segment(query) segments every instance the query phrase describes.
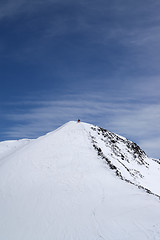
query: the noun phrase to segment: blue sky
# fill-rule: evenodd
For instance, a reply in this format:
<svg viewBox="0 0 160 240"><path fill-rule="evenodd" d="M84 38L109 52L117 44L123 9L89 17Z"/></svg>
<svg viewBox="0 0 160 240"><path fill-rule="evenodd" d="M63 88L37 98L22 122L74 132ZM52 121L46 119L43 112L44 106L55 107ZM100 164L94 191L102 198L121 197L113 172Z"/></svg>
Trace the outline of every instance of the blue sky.
<svg viewBox="0 0 160 240"><path fill-rule="evenodd" d="M155 0L82 0L78 1L68 0L9 0L0 2L0 80L1 84L0 91L0 141L9 139L30 138L35 138L55 129L65 122L78 119L95 124L122 135L138 143L146 152L149 156L160 158L160 70L159 66L160 58L160 2Z"/></svg>

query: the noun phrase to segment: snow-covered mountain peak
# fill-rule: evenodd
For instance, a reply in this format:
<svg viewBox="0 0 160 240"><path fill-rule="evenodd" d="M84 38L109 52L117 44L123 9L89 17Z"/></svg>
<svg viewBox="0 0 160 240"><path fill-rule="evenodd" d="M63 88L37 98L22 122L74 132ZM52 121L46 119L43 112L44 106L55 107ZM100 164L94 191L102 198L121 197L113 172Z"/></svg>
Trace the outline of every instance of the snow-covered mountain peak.
<svg viewBox="0 0 160 240"><path fill-rule="evenodd" d="M134 143L125 138L104 129L87 123L71 121L65 124L56 130L34 140L26 140L23 145L18 147L16 140L14 143L16 148L8 154L6 149L4 158L1 154L3 164L0 165L0 239L7 240L31 240L55 239L62 240L81 239L86 240L90 239L95 240L107 239L122 240L129 240L141 239L145 240L160 239L159 224L159 218L160 214L159 201L154 195L160 195L159 185L160 177L160 167L159 163L150 158ZM147 194L144 190L153 194L151 195ZM3 146L9 143L3 142Z"/></svg>
<svg viewBox="0 0 160 240"><path fill-rule="evenodd" d="M52 138L56 140L58 145L64 146L62 139L66 139L68 146L66 155L70 155L70 151L76 150L80 148L85 148L85 146L89 146L98 155L99 161L104 163L111 169L112 169L116 176L127 182L135 185L145 190L150 193L160 196L160 190L158 182L160 179L160 166L159 162L153 159L149 158L141 148L135 143L121 136L107 130L103 128L86 123L82 122L70 121L54 131L41 138L42 140L46 138L48 143L49 141L52 145Z"/></svg>
<svg viewBox="0 0 160 240"><path fill-rule="evenodd" d="M60 161L66 162L72 158L72 155L76 155L81 149L86 149L86 153L90 151L97 155L100 163L104 163L121 179L145 189L148 192L156 195L160 195L160 189L157 183L157 178L159 181L160 169L159 161L149 158L141 148L135 143L121 136L100 127L88 123L72 121L69 121L54 131L51 132L34 140L25 139L16 141L8 141L0 143L0 158L2 159L10 155L14 157L14 153L20 154L25 150L27 154L30 152L35 156L34 158L40 160L35 160L35 164L38 168L44 166L53 165L47 162L49 161L44 159L44 153L50 155L53 159L56 155L60 155L59 157ZM77 157L73 162L79 161ZM86 156L83 156L86 162ZM29 164L28 159L26 164Z"/></svg>

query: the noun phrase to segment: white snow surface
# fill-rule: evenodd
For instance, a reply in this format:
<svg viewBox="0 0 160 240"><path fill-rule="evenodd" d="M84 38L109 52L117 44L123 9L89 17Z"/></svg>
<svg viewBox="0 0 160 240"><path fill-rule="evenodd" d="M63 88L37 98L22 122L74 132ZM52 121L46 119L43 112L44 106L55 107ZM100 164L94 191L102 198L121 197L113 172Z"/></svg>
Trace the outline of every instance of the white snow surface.
<svg viewBox="0 0 160 240"><path fill-rule="evenodd" d="M84 123L78 123L73 121L64 125L60 128L44 136L32 141L23 141L22 145L17 145L17 141L8 145L8 151L6 146L7 142L0 143L0 155L1 159L0 172L0 239L5 240L104 240L160 240L160 202L159 198L140 189L134 185L124 181L116 175L116 170L110 168L105 158L109 158L111 162L121 174L123 178L131 181L132 183L141 185L156 194L160 195L159 187L158 186L160 178L159 164L142 153L143 157L142 162L138 163L140 158L134 154L134 158L131 149L127 148L128 140L115 134L112 135L112 145L109 140L97 127ZM131 168L140 172L139 174L130 174ZM97 148L101 148L101 154L98 155ZM118 142L114 142L115 136L118 136ZM127 166L129 171L123 166Z"/></svg>
<svg viewBox="0 0 160 240"><path fill-rule="evenodd" d="M13 154L13 153L27 144L31 141L32 141L34 140L26 139L23 139L19 140L12 140L0 142L0 165L2 161L7 157Z"/></svg>

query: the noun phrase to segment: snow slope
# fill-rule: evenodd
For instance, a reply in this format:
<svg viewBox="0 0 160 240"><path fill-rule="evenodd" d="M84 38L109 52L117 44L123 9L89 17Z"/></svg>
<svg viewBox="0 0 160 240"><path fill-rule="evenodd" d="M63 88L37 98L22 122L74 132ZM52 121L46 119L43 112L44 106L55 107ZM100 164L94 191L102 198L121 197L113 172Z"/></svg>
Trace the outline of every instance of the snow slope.
<svg viewBox="0 0 160 240"><path fill-rule="evenodd" d="M6 157L7 157L12 154L16 151L21 148L27 144L31 141L34 141L32 140L26 139L23 139L19 140L13 140L0 142L0 165L2 160L3 161L5 158Z"/></svg>
<svg viewBox="0 0 160 240"><path fill-rule="evenodd" d="M155 159L149 158L141 148L135 143L125 138L106 130L102 128L92 126L91 131L88 129L90 135L92 139L93 146L97 151L99 156L107 162L120 178L128 182L138 186L144 189L148 192L152 193L160 197L160 189L159 185L160 179L160 161Z"/></svg>
<svg viewBox="0 0 160 240"><path fill-rule="evenodd" d="M133 185L121 180L128 177L122 167L122 164L118 165L114 162L116 168L111 169L114 155L107 146L107 138L99 132L97 127L84 123L69 122L57 130L35 140L30 142L5 158L0 167L0 239L5 240L103 240L126 240L130 239L155 240L160 240L160 202L158 198L149 194ZM107 162L106 157L113 154L110 162ZM136 158L128 160L131 164ZM117 169L123 176L117 175ZM151 160L145 158L146 162ZM138 164L136 162L133 167Z"/></svg>

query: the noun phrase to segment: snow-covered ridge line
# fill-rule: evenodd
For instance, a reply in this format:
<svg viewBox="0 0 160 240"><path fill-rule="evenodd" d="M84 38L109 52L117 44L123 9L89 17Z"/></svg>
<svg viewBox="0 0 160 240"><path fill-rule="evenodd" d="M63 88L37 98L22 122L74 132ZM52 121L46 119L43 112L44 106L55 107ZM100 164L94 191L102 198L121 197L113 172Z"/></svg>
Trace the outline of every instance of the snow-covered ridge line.
<svg viewBox="0 0 160 240"><path fill-rule="evenodd" d="M135 143L115 133L109 131L103 128L86 123L82 122L78 123L74 121L70 121L57 129L42 136L36 139L24 139L12 141L8 141L0 142L0 163L5 162L5 159L13 155L18 151L23 151L23 147L28 147L29 142L32 146L32 148L36 147L37 141L42 143L46 139L54 137L57 134L67 128L72 129L73 126L80 129L80 131L85 131L86 135L91 139L91 143L93 147L97 152L98 156L105 161L108 165L110 169L114 170L115 174L121 179L129 183L133 184L158 197L160 196L160 190L158 185L157 187L157 180L160 181L160 161L156 159L149 158L143 150Z"/></svg>
<svg viewBox="0 0 160 240"><path fill-rule="evenodd" d="M160 180L160 170L159 161L154 159L149 158L143 150L135 143L127 139L109 131L102 128L95 126L91 128L90 135L93 147L97 152L98 156L105 161L108 165L110 169L114 170L115 174L121 179L138 187L139 188L143 189L148 193L152 194L160 198L160 190L157 184L155 185L152 184L154 178ZM154 173L152 177L152 172Z"/></svg>
<svg viewBox="0 0 160 240"><path fill-rule="evenodd" d="M94 240L111 239L118 240L133 240L138 239L149 240L160 240L160 225L159 221L160 211L160 202L157 197L148 194L144 191L137 188L142 185L156 194L159 194L160 171L158 169L160 165L156 162L150 159L131 142L127 143L125 139L119 139L116 135L101 129L90 124L73 122L69 122L59 129L32 141L16 150L9 156L5 158L5 164L0 165L0 239L5 240L45 240L43 239L51 240L55 239L62 240L80 239L85 240L89 239ZM121 180L116 175L116 170L125 179L134 183L134 185ZM108 159L108 165L104 158ZM137 183L137 187L133 186Z"/></svg>
<svg viewBox="0 0 160 240"><path fill-rule="evenodd" d="M115 173L120 179L125 181L133 185L134 185L139 188L142 189L148 193L153 195L159 198L160 200L160 195L154 193L150 190L142 186L135 183L130 180L125 178L126 177L123 177L120 171L115 165L113 165L111 161L106 157L105 156L103 153L103 151L99 147L95 145L94 140L93 142L93 146L97 151L98 156L99 156L106 161L106 162L110 168L110 169L115 171ZM127 171L130 172L131 175L133 175L130 170L130 169L127 168L124 164L119 161L122 165L125 169L126 168ZM143 177L142 174L141 177ZM139 174L140 176L140 173Z"/></svg>

